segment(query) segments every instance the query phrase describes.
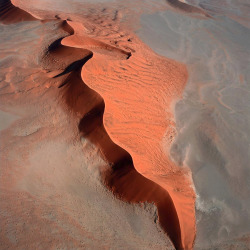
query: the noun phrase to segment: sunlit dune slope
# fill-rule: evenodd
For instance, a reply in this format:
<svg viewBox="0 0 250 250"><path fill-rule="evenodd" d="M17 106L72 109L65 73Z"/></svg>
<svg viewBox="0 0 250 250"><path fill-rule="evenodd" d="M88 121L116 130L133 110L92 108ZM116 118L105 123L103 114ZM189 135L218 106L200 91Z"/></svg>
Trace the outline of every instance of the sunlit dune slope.
<svg viewBox="0 0 250 250"><path fill-rule="evenodd" d="M187 72L184 65L157 55L140 41L133 33L126 31L126 35L122 34L115 39L110 32L105 35L105 40L98 32L101 25L90 31L81 23L75 22L73 17L71 21L61 21L60 28L68 33L68 36L64 36L49 44L39 63L48 76L58 81L58 92L61 96L64 108L70 112L78 123L78 128L81 136L87 138L99 148L104 158L109 164L110 168L102 173L104 183L121 199L128 202L152 202L157 206L159 218L162 227L168 235L177 249L192 249L196 232L195 225L195 213L194 209L195 195L192 186L191 174L186 166L178 167L168 158L170 145L175 135L175 125L172 112L172 104L181 97L187 78ZM113 26L109 24L109 30L119 27L119 20L115 18ZM108 25L105 21L101 20L104 25ZM111 39L115 41L106 42Z"/></svg>
<svg viewBox="0 0 250 250"><path fill-rule="evenodd" d="M130 41L127 46L132 51L132 56L127 60L125 51L96 41L92 38L88 38L85 34L80 32L85 29L81 24L70 22L75 32L72 36L65 37L60 43L68 46L93 50L93 57L84 65L81 75L84 82L103 97L105 105L101 104L83 116L80 130L84 131L90 125L91 130L83 133L88 134L94 130L91 140L99 145L105 157L113 167L110 177L106 178L114 191L127 201L152 201L159 205L163 211L161 199L165 200L169 193L173 201L177 216L175 220L172 212L167 211L171 206L165 205L166 211L159 214L161 222L166 214L171 214L163 224L177 248L192 248L195 233L194 206L194 194L191 187L191 182L187 168L181 169L173 164L167 157L169 146L175 134L173 118L171 114L171 103L180 96L187 78L185 67L175 62L156 56L152 56L152 52L141 44L137 38L133 37L132 49L129 47ZM118 150L109 143L110 138L104 139L106 130L112 141L127 151L132 158L126 153ZM132 159L136 170L143 175L133 174ZM104 129L100 119L104 110ZM171 223L170 217L176 221ZM148 179L143 180L142 175Z"/></svg>

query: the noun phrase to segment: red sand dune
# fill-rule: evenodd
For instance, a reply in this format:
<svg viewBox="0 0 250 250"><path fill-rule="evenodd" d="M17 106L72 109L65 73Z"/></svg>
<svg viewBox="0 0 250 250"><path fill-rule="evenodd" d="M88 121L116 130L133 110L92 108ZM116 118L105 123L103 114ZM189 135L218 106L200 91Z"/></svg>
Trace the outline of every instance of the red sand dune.
<svg viewBox="0 0 250 250"><path fill-rule="evenodd" d="M129 202L153 202L157 205L159 212L159 219L162 226L168 234L177 248L181 248L181 241L180 228L177 214L171 198L167 192L158 185L139 174L134 168L131 156L123 149L114 143L108 135L103 125L104 102L100 95L91 89L82 81L81 74L81 67L93 56L88 50L73 48L60 45L54 47L61 39L55 42L49 48L48 54L43 59L43 66L45 69L50 66L50 70L58 70L58 66L66 61L69 65L63 73L59 74L55 77L66 75L59 87L61 88L62 93L62 97L70 111L80 119L79 126L79 130L82 136L86 137L99 147L105 159L109 162L111 167L110 171L103 173L103 177L105 182L118 197ZM53 64L53 57L59 64ZM81 57L83 60L76 60ZM76 61L72 62L74 58Z"/></svg>
<svg viewBox="0 0 250 250"><path fill-rule="evenodd" d="M104 174L105 180L112 191L124 200L131 202L154 202L158 207L160 223L170 237L177 249L188 249L192 248L195 233L194 212L194 195L188 175L188 170L176 167L166 156L169 144L163 147L163 138L166 131L170 143L174 135L172 115L165 110L170 110L171 102L180 95L185 84L187 75L184 67L175 62L164 59L155 55L152 61L152 52L137 41L134 46L135 53L127 60L121 60L126 58L126 51L111 46L87 37L79 31L84 30L81 24L70 22L75 32L72 36L62 39L61 43L68 46L81 48L86 52L86 48L93 50L93 58L91 53L84 58L91 59L87 61L82 70L81 75L84 80L104 98L104 102L98 94L87 87L81 79L79 67L74 68L63 83L66 90L65 99L68 106L80 117L79 129L83 136L87 137L93 142L98 145L106 159L110 162L111 170ZM64 47L64 51L73 48ZM76 49L75 56L80 56ZM143 58L151 58L151 62Z"/></svg>
<svg viewBox="0 0 250 250"><path fill-rule="evenodd" d="M15 23L23 21L31 21L38 20L30 14L23 10L13 5L10 0L0 0L0 22L7 24Z"/></svg>
<svg viewBox="0 0 250 250"><path fill-rule="evenodd" d="M98 37L95 33L89 34L81 23L62 21L61 28L69 33L68 37L59 39L51 44L41 60L41 66L50 73L53 77L58 79L60 90L65 107L74 115L79 124L79 132L99 147L104 157L110 163L110 170L102 174L105 182L115 195L128 202L152 202L156 204L161 225L171 239L177 249L192 249L195 236L195 213L194 209L195 195L191 186L192 182L188 168L176 166L168 157L168 150L175 134L174 124L171 106L176 99L180 98L187 79L187 74L185 66L171 60L156 55L134 35L128 32L129 36L121 36L115 41L115 45L108 44L102 37Z"/></svg>

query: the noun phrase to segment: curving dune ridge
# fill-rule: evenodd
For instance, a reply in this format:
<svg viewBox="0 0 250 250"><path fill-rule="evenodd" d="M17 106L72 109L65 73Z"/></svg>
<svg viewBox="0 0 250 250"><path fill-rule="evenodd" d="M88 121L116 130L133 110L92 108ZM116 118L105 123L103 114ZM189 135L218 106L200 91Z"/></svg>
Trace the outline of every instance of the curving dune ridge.
<svg viewBox="0 0 250 250"><path fill-rule="evenodd" d="M101 97L86 87L80 77L94 76L98 76L98 86L92 87L95 89L101 88L99 92L103 96L103 83L99 83L99 77L102 77L103 64L101 65L100 72L96 67L99 62L104 63L103 57L111 57L111 62L117 62L116 59L129 59L130 53L88 38L80 33L81 24L70 22L75 32L72 36L67 37L61 40L61 44L68 45L72 47L63 47L63 50L71 50L73 46L77 47L75 55L81 55L77 52L81 47L86 56L81 66L86 63L80 75L80 67L76 66L75 61L68 68L72 68L72 72L67 77L61 85L66 87L66 102L70 109L74 111L78 116L82 117L79 124L79 129L83 136L88 137L91 141L99 146L105 158L110 164L112 169L104 174L104 178L111 190L125 201L134 202L154 202L158 207L160 223L170 237L177 249L187 248L191 248L193 243L195 230L190 213L192 217L193 196L192 193L187 194L184 189L189 189L188 179L178 170L171 169L171 161L164 159L165 153L156 145L160 142L154 141L157 137L159 126L163 133L158 137L161 141L165 129L159 124L146 124L148 127L145 135L145 123L134 123L132 115L133 113L138 120L138 111L134 110L129 110L132 122L128 128L129 121L127 117L121 117L124 119L121 130L112 124L107 120L105 121L105 114L109 112L113 115L112 120L117 119L115 110L110 111L106 106L104 113L104 102ZM110 96L105 100L105 104L113 100L115 103L111 109L116 109L119 104L120 99L127 95L121 87L122 92L119 96L119 91L114 89L115 93L112 93L112 87L107 85L111 79L103 80ZM138 155L131 146L131 142L137 146L136 150L141 150L148 153L149 159L145 156ZM94 72L85 72L85 70L95 58L96 56L97 60L94 64ZM151 146L152 152L148 152L148 142L150 134L146 135L149 132L153 133ZM135 159L139 161L137 165L138 169L143 175L138 173L133 166L132 158ZM143 110L141 106L136 102L128 103L130 109L132 104L134 104L133 108ZM141 129L142 135L137 138L133 138L136 130ZM148 114L149 121L155 117L157 111L153 110L154 114ZM92 58L92 52L85 48L92 48L97 54ZM129 152L133 152L132 156L113 142L114 141ZM156 171L153 169L155 165L151 166L147 163L155 161L156 166ZM127 89L132 87L133 92L134 85L129 85L125 82ZM171 137L173 132L170 129L168 137ZM94 106L88 107L86 100ZM140 92L145 97L149 93ZM128 89L128 95L134 96ZM124 108L120 107L124 114L126 115ZM112 69L105 72L113 72L116 71ZM110 133L111 138L107 135L106 130ZM170 176L163 176L169 174L173 180L169 180ZM132 134L126 134L130 129ZM169 164L169 170L164 166ZM86 81L93 83L93 79ZM165 123L162 118L159 122ZM184 80L182 84L186 83L184 74ZM150 100L150 106L154 101ZM172 194L172 200L168 193ZM90 96L93 101L89 102ZM104 114L104 125L103 122L103 112ZM190 194L192 199L189 202ZM178 184L173 185L173 181ZM147 114L142 112L143 116ZM62 45L58 48L61 50ZM60 52L56 55L60 56ZM131 140L127 140L131 136ZM146 146L144 141L146 138Z"/></svg>
<svg viewBox="0 0 250 250"><path fill-rule="evenodd" d="M52 70L57 70L64 67L57 67L62 63L66 63L67 67L63 72L55 76L56 78L67 74L66 78L62 82L59 88L63 87L62 91L65 102L68 107L76 116L81 117L79 124L79 130L82 136L86 137L100 148L105 159L110 163L111 169L103 174L104 181L113 192L115 194L122 199L129 202L154 202L158 208L160 222L164 230L167 232L177 249L182 248L180 227L178 217L174 206L168 192L155 183L138 173L134 168L131 156L123 149L117 145L111 140L106 131L103 122L103 115L105 107L104 101L96 92L91 89L82 81L81 74L81 70L85 63L92 58L93 54L90 50L81 49L63 46L59 43L63 43L69 39L65 38L56 41L49 46L48 53L43 59L44 68ZM128 59L127 53L114 47L105 45L101 49L107 48L114 53L114 57L123 57ZM56 65L50 63L52 59L57 61ZM86 45L91 46L92 41ZM76 60L79 56L80 60Z"/></svg>
<svg viewBox="0 0 250 250"><path fill-rule="evenodd" d="M192 249L195 236L195 221L194 206L195 196L188 168L175 166L167 155L171 143L175 134L173 116L171 110L171 103L180 97L187 79L187 72L183 65L156 55L148 48L134 35L121 36L115 41L115 45L110 45L95 33L91 34L85 32L84 24L72 21L61 21L61 29L69 33L69 36L58 39L49 46L41 61L41 66L48 71L50 76L58 79L61 97L65 107L78 121L80 134L98 146L104 157L110 163L110 168L102 173L104 181L115 195L128 202L153 202L157 206L159 219L162 227L168 234L177 249ZM116 19L114 25L119 25Z"/></svg>
<svg viewBox="0 0 250 250"><path fill-rule="evenodd" d="M32 21L37 20L37 19L27 12L13 5L10 0L0 0L0 22L7 24L15 23L23 21Z"/></svg>

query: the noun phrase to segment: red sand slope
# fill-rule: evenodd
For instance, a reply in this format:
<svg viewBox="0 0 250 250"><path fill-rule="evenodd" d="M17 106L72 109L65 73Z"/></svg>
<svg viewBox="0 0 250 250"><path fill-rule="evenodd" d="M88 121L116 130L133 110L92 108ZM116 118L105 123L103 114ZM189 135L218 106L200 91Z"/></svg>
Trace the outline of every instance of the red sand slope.
<svg viewBox="0 0 250 250"><path fill-rule="evenodd" d="M156 56L134 36L133 41L132 56L125 50L106 44L89 37L83 33L84 28L80 23L69 22L75 31L72 36L62 39L61 44L77 48L74 56L81 54L76 52L81 48L87 53L81 73L82 79L93 89L99 93L101 97L86 86L80 77L80 67L67 67L72 69L62 86L66 84L66 103L80 119L79 129L83 136L87 136L90 140L99 146L105 158L109 161L112 168L109 172L104 174L106 182L115 193L124 200L131 202L153 202L157 205L159 212L159 219L162 226L169 235L177 249L191 249L193 244L195 232L194 207L194 196L187 168L181 169L173 164L166 155L175 132L173 118L171 114L171 102L180 96L186 81L187 75L185 67L175 62ZM72 48L60 46L60 50L72 50ZM167 143L162 142L165 136ZM89 52L91 48L93 55ZM69 72L68 68L64 73Z"/></svg>
<svg viewBox="0 0 250 250"><path fill-rule="evenodd" d="M38 20L30 14L23 10L13 5L10 0L0 0L0 22L7 24L15 23L23 21L31 21Z"/></svg>
<svg viewBox="0 0 250 250"><path fill-rule="evenodd" d="M86 137L99 147L104 157L110 163L110 170L102 174L105 182L116 195L127 202L154 202L158 208L159 220L163 228L167 232L177 249L192 249L195 236L195 213L194 208L195 196L188 168L175 166L168 156L168 150L175 134L174 124L171 106L176 99L180 98L187 79L187 74L185 66L171 60L156 55L134 35L127 31L125 36L123 31L115 40L112 45L106 41L112 38L111 32L119 26L118 20L113 20L114 23L110 24L100 17L99 20L102 25L97 25L91 34L81 23L63 21L61 27L69 33L68 37L59 39L49 46L41 61L41 65L45 69L60 82L60 89L65 106L79 122L79 130L82 136ZM108 32L103 39L100 35L100 30L108 27Z"/></svg>

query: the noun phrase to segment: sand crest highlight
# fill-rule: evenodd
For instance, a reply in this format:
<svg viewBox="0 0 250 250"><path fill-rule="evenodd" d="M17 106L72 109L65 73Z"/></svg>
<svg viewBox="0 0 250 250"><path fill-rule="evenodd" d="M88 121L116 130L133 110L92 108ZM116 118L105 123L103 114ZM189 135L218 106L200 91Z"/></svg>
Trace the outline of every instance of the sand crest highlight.
<svg viewBox="0 0 250 250"><path fill-rule="evenodd" d="M69 61L69 65L65 67L64 71L55 77L59 77L68 74L59 87L64 89L63 95L67 104L69 109L80 119L79 128L81 135L88 139L99 147L104 157L109 163L111 167L108 171L102 174L106 185L121 199L128 202L152 202L157 206L161 225L171 239L177 249L191 249L195 237L184 235L186 228L191 229L187 224L180 224L180 218L185 220L190 217L181 218L180 210L185 210L186 215L191 212L193 201L188 201L186 195L175 193L173 182L165 183L164 177L158 177L156 173L150 171L150 174L141 174L134 168L133 159L138 157L132 156L128 153L132 150L123 145L122 148L115 143L121 137L119 132L114 139L108 135L114 135L113 128L105 124L105 115L107 111L106 102L100 95L86 85L82 79L88 75L97 75L102 72L96 69L98 63L94 62L95 72L85 72L84 69L95 59L102 63L104 58L108 58L112 62L118 63L129 58L134 58L128 52L89 38L84 35L79 34L81 31L76 29L82 25L70 21L70 26L75 30L72 35L60 40L60 44L48 52L48 58L57 58L58 66L62 62L68 61L67 54L76 60L73 62ZM188 186L187 178L179 172L178 174L171 173L174 182L180 182L183 190L183 182ZM110 80L101 82L99 86L107 85ZM168 190L170 189L172 196L176 198L173 202ZM82 59L77 60L83 52L84 56ZM159 164L173 164L167 161ZM151 166L146 166L146 170L151 169L153 170ZM61 60L59 60L60 55L64 55ZM45 60L47 66L50 60ZM160 158L164 159L164 152ZM113 70L108 70L105 72L113 72ZM93 83L92 79L87 81ZM99 89L96 86L92 89ZM157 131L151 130L154 134ZM140 158L147 158L146 155ZM165 184L164 188L161 186Z"/></svg>

